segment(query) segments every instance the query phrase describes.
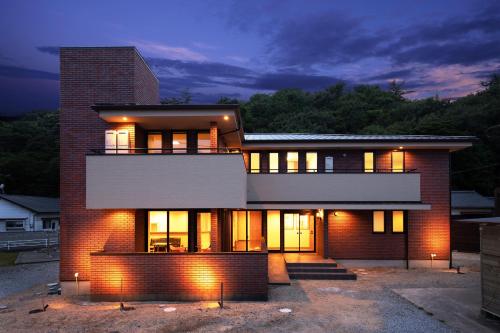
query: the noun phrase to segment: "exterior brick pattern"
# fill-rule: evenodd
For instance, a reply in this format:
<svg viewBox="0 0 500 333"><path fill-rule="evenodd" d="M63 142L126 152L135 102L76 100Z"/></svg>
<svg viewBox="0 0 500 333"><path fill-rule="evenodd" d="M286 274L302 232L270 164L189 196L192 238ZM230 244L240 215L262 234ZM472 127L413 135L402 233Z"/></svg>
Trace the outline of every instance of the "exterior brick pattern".
<svg viewBox="0 0 500 333"><path fill-rule="evenodd" d="M336 259L400 260L405 259L405 234L393 234L390 223L386 223L386 232L382 234L373 234L372 211L339 211L337 217L331 211L328 216L328 236L329 256Z"/></svg>
<svg viewBox="0 0 500 333"><path fill-rule="evenodd" d="M421 175L421 201L432 205L431 211L410 211L408 227L409 235L409 260L429 260L432 252L436 254L435 260L449 260L450 252L450 203L449 180L449 152L436 150L435 151L413 150L415 151L407 151L405 155L405 167L411 169L416 169Z"/></svg>
<svg viewBox="0 0 500 333"><path fill-rule="evenodd" d="M91 107L97 103L140 103L145 104L158 103L158 82L149 70L137 66L140 57L134 47L120 47L116 48L62 48L60 52L61 93L60 98L60 182L61 227L60 234L61 240L60 281L72 280L77 271L81 280L88 280L90 276L90 252L105 250L112 251L135 251L135 212L131 210L87 210L85 203L85 157L88 150L103 147L105 130L113 126L105 123ZM130 124L124 124L131 132L131 147L135 146L135 132ZM139 86L149 88L139 90Z"/></svg>
<svg viewBox="0 0 500 333"><path fill-rule="evenodd" d="M166 300L173 301L218 300L220 296L220 282L224 284L224 300L267 300L267 287L268 265L266 252L254 253L208 253L145 254L141 253L116 254L110 253L96 253L91 255L91 296L93 300L120 300L122 294L124 300Z"/></svg>

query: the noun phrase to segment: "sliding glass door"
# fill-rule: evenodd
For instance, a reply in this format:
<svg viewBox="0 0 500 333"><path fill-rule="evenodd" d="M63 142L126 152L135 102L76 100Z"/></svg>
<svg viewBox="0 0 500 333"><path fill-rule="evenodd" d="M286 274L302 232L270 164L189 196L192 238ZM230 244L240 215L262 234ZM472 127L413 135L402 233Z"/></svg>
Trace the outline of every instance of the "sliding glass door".
<svg viewBox="0 0 500 333"><path fill-rule="evenodd" d="M315 219L313 214L289 213L287 212L283 214L283 218L284 252L309 252L315 250Z"/></svg>

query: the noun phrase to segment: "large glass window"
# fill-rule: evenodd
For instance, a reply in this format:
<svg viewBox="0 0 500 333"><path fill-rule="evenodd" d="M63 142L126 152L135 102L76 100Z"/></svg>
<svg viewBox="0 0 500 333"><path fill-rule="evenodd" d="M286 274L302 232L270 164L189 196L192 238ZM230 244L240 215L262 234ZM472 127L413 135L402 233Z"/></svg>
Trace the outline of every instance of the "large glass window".
<svg viewBox="0 0 500 333"><path fill-rule="evenodd" d="M202 252L206 252L210 251L211 247L211 212L199 212L197 215L197 239L198 251Z"/></svg>
<svg viewBox="0 0 500 333"><path fill-rule="evenodd" d="M2 221L6 222L5 223L6 232L7 231L17 231L24 230L24 219L7 219Z"/></svg>
<svg viewBox="0 0 500 333"><path fill-rule="evenodd" d="M392 172L403 172L404 170L404 152L402 151L393 151L391 154L391 166Z"/></svg>
<svg viewBox="0 0 500 333"><path fill-rule="evenodd" d="M206 132L198 132L197 137L197 145L198 153L210 153L210 133Z"/></svg>
<svg viewBox="0 0 500 333"><path fill-rule="evenodd" d="M233 211L232 216L232 247L233 251L261 251L262 233L262 213L259 211Z"/></svg>
<svg viewBox="0 0 500 333"><path fill-rule="evenodd" d="M384 211L373 211L373 232L376 233L384 233L385 231L385 216Z"/></svg>
<svg viewBox="0 0 500 333"><path fill-rule="evenodd" d="M317 153L315 152L307 152L306 155L306 171L309 172L313 172L311 173L317 172Z"/></svg>
<svg viewBox="0 0 500 333"><path fill-rule="evenodd" d="M280 222L280 210L274 211L267 211L267 246L268 250L281 250L281 241L280 237L281 233Z"/></svg>
<svg viewBox="0 0 500 333"><path fill-rule="evenodd" d="M253 173L259 173L260 171L260 153L251 153L250 156L250 172Z"/></svg>
<svg viewBox="0 0 500 333"><path fill-rule="evenodd" d="M370 173L374 172L374 153L372 152L365 152L364 155L364 172Z"/></svg>
<svg viewBox="0 0 500 333"><path fill-rule="evenodd" d="M161 153L162 151L162 134L160 133L148 133L148 140L147 145L148 149L148 153L152 154Z"/></svg>
<svg viewBox="0 0 500 333"><path fill-rule="evenodd" d="M290 173L297 173L298 171L299 159L298 152L288 152L287 155L287 172Z"/></svg>
<svg viewBox="0 0 500 333"><path fill-rule="evenodd" d="M187 134L185 133L173 133L172 138L172 143L173 153L186 153L187 151Z"/></svg>
<svg viewBox="0 0 500 333"><path fill-rule="evenodd" d="M393 211L392 214L392 232L395 233L403 233L404 231L404 212L402 211Z"/></svg>
<svg viewBox="0 0 500 333"><path fill-rule="evenodd" d="M279 171L279 153L273 152L274 153L269 153L269 172L272 173L278 173Z"/></svg>
<svg viewBox="0 0 500 333"><path fill-rule="evenodd" d="M148 252L185 252L188 248L188 211L149 211L148 216Z"/></svg>

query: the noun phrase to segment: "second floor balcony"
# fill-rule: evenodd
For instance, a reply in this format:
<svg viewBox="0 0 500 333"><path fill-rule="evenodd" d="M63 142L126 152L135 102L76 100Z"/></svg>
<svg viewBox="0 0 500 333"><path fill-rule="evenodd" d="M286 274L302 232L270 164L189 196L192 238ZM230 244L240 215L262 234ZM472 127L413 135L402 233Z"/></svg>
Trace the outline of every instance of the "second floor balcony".
<svg viewBox="0 0 500 333"><path fill-rule="evenodd" d="M91 209L123 209L146 208L150 209L181 208L246 208L246 172L242 155L237 151L225 149L208 149L206 153L196 153L168 151L149 152L145 150L137 149L116 150L110 153L105 150L95 150L86 156L86 208Z"/></svg>

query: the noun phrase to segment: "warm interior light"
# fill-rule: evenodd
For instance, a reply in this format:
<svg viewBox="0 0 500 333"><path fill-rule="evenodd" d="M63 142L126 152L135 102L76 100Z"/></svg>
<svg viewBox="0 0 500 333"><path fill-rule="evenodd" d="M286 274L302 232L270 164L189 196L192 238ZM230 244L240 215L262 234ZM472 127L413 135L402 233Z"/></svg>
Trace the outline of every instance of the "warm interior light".
<svg viewBox="0 0 500 333"><path fill-rule="evenodd" d="M129 119L126 117L122 117L123 122L124 121L127 121Z"/></svg>
<svg viewBox="0 0 500 333"><path fill-rule="evenodd" d="M400 146L399 149L402 150L403 148L403 146Z"/></svg>
<svg viewBox="0 0 500 333"><path fill-rule="evenodd" d="M171 143L173 143L173 145L178 145L181 143L179 141L175 140Z"/></svg>
<svg viewBox="0 0 500 333"><path fill-rule="evenodd" d="M228 119L229 121L229 116L226 115L222 118L227 121Z"/></svg>

